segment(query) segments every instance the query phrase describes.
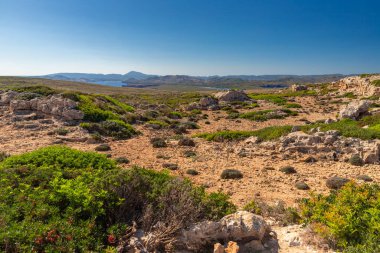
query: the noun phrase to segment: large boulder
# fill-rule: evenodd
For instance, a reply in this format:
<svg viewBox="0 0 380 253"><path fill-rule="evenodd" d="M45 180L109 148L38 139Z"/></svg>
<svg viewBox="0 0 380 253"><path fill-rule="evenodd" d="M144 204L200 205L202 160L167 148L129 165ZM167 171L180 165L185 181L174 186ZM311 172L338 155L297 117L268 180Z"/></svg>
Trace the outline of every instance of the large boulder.
<svg viewBox="0 0 380 253"><path fill-rule="evenodd" d="M206 108L212 106L218 105L218 100L215 99L211 97L204 97L200 99L198 104L203 108Z"/></svg>
<svg viewBox="0 0 380 253"><path fill-rule="evenodd" d="M8 92L4 92L0 94L0 105L9 105L9 104L13 99L15 97L18 95L18 92L12 91L6 91Z"/></svg>
<svg viewBox="0 0 380 253"><path fill-rule="evenodd" d="M219 101L229 102L240 101L246 101L250 100L250 99L247 94L243 91L229 90L231 91L225 91L216 93L215 96Z"/></svg>
<svg viewBox="0 0 380 253"><path fill-rule="evenodd" d="M338 117L343 118L357 119L362 115L367 113L371 104L371 102L367 100L358 100L350 103L341 110Z"/></svg>
<svg viewBox="0 0 380 253"><path fill-rule="evenodd" d="M246 211L237 211L239 212L225 216L219 221L206 221L195 224L189 228L182 231L178 239L181 245L186 245L187 249L191 250L207 245L212 245L217 242L225 242L231 241L247 243L254 240L262 242L265 236L269 236L270 228L262 217Z"/></svg>

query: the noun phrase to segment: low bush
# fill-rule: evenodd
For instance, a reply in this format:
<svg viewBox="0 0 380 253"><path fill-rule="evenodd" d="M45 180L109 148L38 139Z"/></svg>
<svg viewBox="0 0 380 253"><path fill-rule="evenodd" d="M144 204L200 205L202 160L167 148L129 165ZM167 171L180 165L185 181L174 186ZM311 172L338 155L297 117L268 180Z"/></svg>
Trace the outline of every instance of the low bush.
<svg viewBox="0 0 380 253"><path fill-rule="evenodd" d="M346 250L346 252L378 252L380 241L380 187L376 185L363 184L359 185L351 182L342 187L340 190L332 192L327 196L312 194L310 198L302 200L301 211L303 221L307 224L312 224L315 232L330 242L331 246L341 250Z"/></svg>
<svg viewBox="0 0 380 253"><path fill-rule="evenodd" d="M80 126L88 131L93 134L97 133L101 135L106 136L112 137L116 139L128 139L138 134L139 134L132 126L120 120L106 120L99 123L81 123Z"/></svg>
<svg viewBox="0 0 380 253"><path fill-rule="evenodd" d="M243 174L238 170L232 169L224 169L221 175L222 180L223 179L239 179L243 178Z"/></svg>
<svg viewBox="0 0 380 253"><path fill-rule="evenodd" d="M38 85L34 86L18 87L16 87L11 89L17 92L23 92L39 94L39 95L46 96L51 95L59 93L53 89L46 86L43 86Z"/></svg>
<svg viewBox="0 0 380 253"><path fill-rule="evenodd" d="M218 219L237 210L228 200L228 196L220 193L207 194L203 188L193 186L190 181L176 178L164 173L138 168L123 170L117 168L114 162L99 154L79 151L64 147L54 146L21 155L13 156L0 163L0 252L103 252L106 248L115 252L117 244L127 244L128 234L135 220L138 228L154 232L157 237L152 244L146 245L150 249L162 249L171 237L181 229L195 222L207 219Z"/></svg>
<svg viewBox="0 0 380 253"><path fill-rule="evenodd" d="M380 87L380 80L374 80L374 82L373 80L371 84L377 87Z"/></svg>
<svg viewBox="0 0 380 253"><path fill-rule="evenodd" d="M280 170L282 172L286 174L293 174L297 173L296 169L292 166L283 166L285 167L281 167Z"/></svg>
<svg viewBox="0 0 380 253"><path fill-rule="evenodd" d="M124 157L119 157L115 159L116 163L121 164L129 164L130 162L128 158Z"/></svg>
<svg viewBox="0 0 380 253"><path fill-rule="evenodd" d="M194 141L195 140L191 140L193 139L186 137L184 137L180 139L178 143L179 146L187 146L194 147L196 145Z"/></svg>
<svg viewBox="0 0 380 253"><path fill-rule="evenodd" d="M166 143L165 139L157 137L153 138L150 141L154 148L160 148L167 147L167 143Z"/></svg>
<svg viewBox="0 0 380 253"><path fill-rule="evenodd" d="M98 151L102 152L109 151L111 150L111 147L107 144L101 144L97 146L96 145L95 150Z"/></svg>
<svg viewBox="0 0 380 253"><path fill-rule="evenodd" d="M349 160L349 163L355 166L362 166L364 165L364 161L363 160L360 156L361 155L355 154L354 155L353 154Z"/></svg>
<svg viewBox="0 0 380 253"><path fill-rule="evenodd" d="M186 175L187 174L195 176L199 174L199 172L197 170L193 169L189 169L186 171Z"/></svg>

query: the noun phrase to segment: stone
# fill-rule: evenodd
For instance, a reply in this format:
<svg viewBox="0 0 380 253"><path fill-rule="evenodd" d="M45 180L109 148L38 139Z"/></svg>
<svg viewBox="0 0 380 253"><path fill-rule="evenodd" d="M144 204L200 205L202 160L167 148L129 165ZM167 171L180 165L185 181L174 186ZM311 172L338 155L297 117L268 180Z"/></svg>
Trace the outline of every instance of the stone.
<svg viewBox="0 0 380 253"><path fill-rule="evenodd" d="M371 102L367 100L360 100L356 101L353 101L343 108L341 110L339 114L339 118L343 119L344 118L355 119L353 120L359 119L359 117L366 113L368 113L369 108L371 104Z"/></svg>
<svg viewBox="0 0 380 253"><path fill-rule="evenodd" d="M300 182L296 182L295 187L300 190L308 190L311 188L304 182L298 181Z"/></svg>
<svg viewBox="0 0 380 253"><path fill-rule="evenodd" d="M214 244L214 249L213 253L224 253L225 251L225 249L223 245L219 243L215 243L217 244Z"/></svg>
<svg viewBox="0 0 380 253"><path fill-rule="evenodd" d="M245 140L245 144L255 144L259 143L259 138L255 136L252 136L250 137Z"/></svg>
<svg viewBox="0 0 380 253"><path fill-rule="evenodd" d="M216 93L215 96L219 101L229 102L238 101L246 101L250 100L250 99L247 94L243 91L229 90L230 91L225 91Z"/></svg>
<svg viewBox="0 0 380 253"><path fill-rule="evenodd" d="M217 241L224 242L232 241L237 242L243 241L248 242L252 240L256 240L263 241L264 237L269 236L270 228L262 217L246 211L239 211L235 213L225 216L219 221L205 221L194 224L187 229L182 230L181 235L177 238L181 245L185 245L187 249L198 248L199 246L206 245L217 242Z"/></svg>
<svg viewBox="0 0 380 253"><path fill-rule="evenodd" d="M205 108L212 106L218 105L218 100L215 99L211 97L204 97L200 99L198 104L202 107Z"/></svg>
<svg viewBox="0 0 380 253"><path fill-rule="evenodd" d="M227 247L225 248L225 252L228 253L238 253L239 251L239 247L237 243L232 241L229 241Z"/></svg>
<svg viewBox="0 0 380 253"><path fill-rule="evenodd" d="M301 91L308 90L308 87L304 85L293 84L291 87L291 90L294 91Z"/></svg>

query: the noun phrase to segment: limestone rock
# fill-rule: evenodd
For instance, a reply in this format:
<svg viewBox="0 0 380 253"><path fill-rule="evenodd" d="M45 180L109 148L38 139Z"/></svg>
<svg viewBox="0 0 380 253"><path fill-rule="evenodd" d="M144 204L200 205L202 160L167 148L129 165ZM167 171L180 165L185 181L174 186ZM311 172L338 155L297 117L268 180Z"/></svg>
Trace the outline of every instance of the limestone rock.
<svg viewBox="0 0 380 253"><path fill-rule="evenodd" d="M360 116L368 112L371 102L366 100L360 100L358 101L354 101L350 103L340 111L339 117L342 118L358 119Z"/></svg>
<svg viewBox="0 0 380 253"><path fill-rule="evenodd" d="M365 97L376 96L380 95L380 87L377 87L371 83L376 80L380 80L380 75L371 75L373 76L366 77L354 76L341 79L337 84L341 94L351 92L356 95Z"/></svg>
<svg viewBox="0 0 380 253"><path fill-rule="evenodd" d="M307 90L308 88L308 87L304 85L300 85L294 84L291 86L291 90L294 91L300 91Z"/></svg>
<svg viewBox="0 0 380 253"><path fill-rule="evenodd" d="M238 101L246 101L250 100L250 99L247 94L243 91L229 90L231 91L225 91L216 93L215 96L219 101L229 102Z"/></svg>
<svg viewBox="0 0 380 253"><path fill-rule="evenodd" d="M218 105L218 100L215 99L211 97L205 97L201 98L198 104L202 107L205 108L212 106Z"/></svg>

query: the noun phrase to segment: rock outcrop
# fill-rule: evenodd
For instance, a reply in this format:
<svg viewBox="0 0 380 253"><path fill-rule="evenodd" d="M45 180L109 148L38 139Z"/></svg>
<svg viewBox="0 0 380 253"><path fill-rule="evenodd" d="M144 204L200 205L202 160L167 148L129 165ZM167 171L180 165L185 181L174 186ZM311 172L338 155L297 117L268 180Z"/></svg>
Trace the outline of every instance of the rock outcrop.
<svg viewBox="0 0 380 253"><path fill-rule="evenodd" d="M246 211L240 211L233 214L225 216L219 221L206 221L195 224L189 228L182 231L178 239L178 240L181 245L186 245L187 250L195 250L202 246L211 245L217 242L222 242L226 243L230 241L236 242L240 248L239 252L252 252L265 249L263 243L265 238L269 236L270 228L262 217ZM230 248L237 248L230 245Z"/></svg>
<svg viewBox="0 0 380 253"><path fill-rule="evenodd" d="M292 91L301 91L308 90L308 87L304 85L293 84L290 88Z"/></svg>
<svg viewBox="0 0 380 253"><path fill-rule="evenodd" d="M371 104L371 102L367 100L356 100L358 101L353 101L343 108L342 109L339 114L339 118L348 118L353 119L355 120L361 118L359 117L367 113Z"/></svg>
<svg viewBox="0 0 380 253"><path fill-rule="evenodd" d="M357 154L363 159L364 163L371 164L378 164L380 161L380 140L363 140L356 138L348 138L341 136L338 131L332 130L324 132L319 131L315 129L309 133L305 133L301 131L294 132L282 137L276 142L264 142L257 145L265 149L272 150L277 150L283 153L293 153L297 152L307 154L321 155L328 160L348 160L353 154ZM252 143L246 145L245 149L252 145Z"/></svg>
<svg viewBox="0 0 380 253"><path fill-rule="evenodd" d="M75 101L65 98L60 95L53 95L44 97L34 93L34 98L29 99L25 99L25 93L20 93L12 91L8 91L6 92L0 93L0 105L5 105L9 106L10 111L14 112L23 111L34 111L38 113L42 113L63 118L65 120L82 120L84 115L82 111L76 109L78 105ZM27 95L33 95L32 93Z"/></svg>
<svg viewBox="0 0 380 253"><path fill-rule="evenodd" d="M250 99L247 94L244 91L230 90L229 91L225 91L216 93L215 96L219 101L229 102L240 101L246 101L250 100Z"/></svg>
<svg viewBox="0 0 380 253"><path fill-rule="evenodd" d="M380 87L377 87L372 83L376 80L380 80L380 75L372 75L365 77L357 76L347 77L340 80L337 83L339 90L342 94L346 93L351 92L356 95L361 96L367 97L380 95Z"/></svg>

